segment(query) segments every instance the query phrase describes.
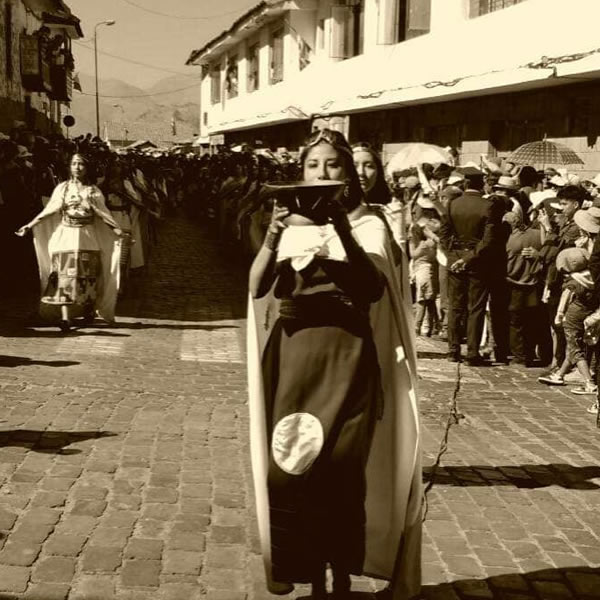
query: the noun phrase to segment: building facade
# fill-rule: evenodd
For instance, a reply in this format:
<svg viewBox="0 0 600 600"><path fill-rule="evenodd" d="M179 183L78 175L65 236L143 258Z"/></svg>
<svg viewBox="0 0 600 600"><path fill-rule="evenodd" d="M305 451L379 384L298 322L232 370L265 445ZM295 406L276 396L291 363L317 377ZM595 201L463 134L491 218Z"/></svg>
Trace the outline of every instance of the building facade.
<svg viewBox="0 0 600 600"><path fill-rule="evenodd" d="M71 101L74 63L70 40L84 37L78 20L62 0L0 0L0 131L7 133L18 123L24 123L30 129L45 133L60 131L63 106Z"/></svg>
<svg viewBox="0 0 600 600"><path fill-rule="evenodd" d="M241 141L296 148L313 128L327 125L343 130L352 141L367 140L389 154L407 142L422 141L457 147L464 160L477 160L480 153L504 155L522 143L546 137L567 143L583 156L585 171L600 171L600 149L596 139L598 126L595 107L600 99L600 43L596 32L600 11L599 0L264 0L233 23L230 28L190 55L187 63L202 68L201 105L201 136L236 143Z"/></svg>

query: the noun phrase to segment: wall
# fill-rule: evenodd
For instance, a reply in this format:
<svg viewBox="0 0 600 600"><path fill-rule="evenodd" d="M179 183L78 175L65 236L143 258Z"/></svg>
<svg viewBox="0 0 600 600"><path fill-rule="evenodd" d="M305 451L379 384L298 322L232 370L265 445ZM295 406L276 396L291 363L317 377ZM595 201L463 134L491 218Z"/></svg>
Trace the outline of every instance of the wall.
<svg viewBox="0 0 600 600"><path fill-rule="evenodd" d="M595 49L598 45L597 25L600 8L598 0L526 0L514 6L472 19L467 18L468 0L432 0L431 33L397 44L379 44L375 26L379 0L366 0L365 19L368 28L364 54L347 60L334 61L329 56L329 28L331 0L320 0L315 26L320 17L326 20L326 40L314 63L298 74L287 73L284 82L260 90L240 102L218 109L212 122L215 131L226 131L248 126L263 125L280 120L280 111L292 103L307 114L339 114L383 109L387 106L402 104L410 105L505 91L513 91L554 84L552 69L532 69L524 65L540 61L542 56L553 57ZM587 59L558 65L556 73L559 77L600 76L600 54ZM578 35L565 35L566 30ZM288 48L294 40L287 39Z"/></svg>
<svg viewBox="0 0 600 600"><path fill-rule="evenodd" d="M396 109L376 111L351 115L350 141L368 141L384 151L387 159L400 147L394 145L418 141L445 146L454 146L459 149L462 163L472 160L479 163L481 153L505 156L521 144L542 139L546 134L549 139L562 142L577 152L586 164L569 166L568 170L592 176L600 171L600 113L595 109L600 103L600 81L567 85L549 89L496 95Z"/></svg>
<svg viewBox="0 0 600 600"><path fill-rule="evenodd" d="M31 34L41 26L41 22L35 15L28 11L20 0L0 0L0 100L2 104L0 114L0 131L9 131L15 120L25 121L26 117L24 104L26 95L30 97L31 107L30 119L34 122L30 124L46 133L54 127L51 122L51 115L61 114L56 103L50 100L43 94L24 90L21 83L20 64L20 33L24 31ZM12 49L13 77L8 81L5 64L6 60L5 20L5 12L4 7L6 2L11 3L13 8L12 26L13 36L11 41Z"/></svg>

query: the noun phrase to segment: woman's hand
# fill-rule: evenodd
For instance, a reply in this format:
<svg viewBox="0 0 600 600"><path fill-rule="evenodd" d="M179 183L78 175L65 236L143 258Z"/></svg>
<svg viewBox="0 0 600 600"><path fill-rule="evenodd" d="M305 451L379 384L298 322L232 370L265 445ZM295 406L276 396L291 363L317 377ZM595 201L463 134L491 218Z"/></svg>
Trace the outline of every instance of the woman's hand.
<svg viewBox="0 0 600 600"><path fill-rule="evenodd" d="M348 217L348 212L342 200L342 198L345 188L341 188L339 193L328 202L327 213L330 221L333 225L336 231L342 230L347 231L351 229L351 226Z"/></svg>
<svg viewBox="0 0 600 600"><path fill-rule="evenodd" d="M287 226L283 221L286 217L290 215L290 211L287 207L283 206L279 206L275 200L273 207L271 218L268 228L269 233L280 235Z"/></svg>
<svg viewBox="0 0 600 600"><path fill-rule="evenodd" d="M113 231L116 236L122 238L124 234L122 230L118 228L114 228Z"/></svg>
<svg viewBox="0 0 600 600"><path fill-rule="evenodd" d="M15 232L15 236L16 235L20 237L24 237L29 230L31 229L29 225L25 225Z"/></svg>

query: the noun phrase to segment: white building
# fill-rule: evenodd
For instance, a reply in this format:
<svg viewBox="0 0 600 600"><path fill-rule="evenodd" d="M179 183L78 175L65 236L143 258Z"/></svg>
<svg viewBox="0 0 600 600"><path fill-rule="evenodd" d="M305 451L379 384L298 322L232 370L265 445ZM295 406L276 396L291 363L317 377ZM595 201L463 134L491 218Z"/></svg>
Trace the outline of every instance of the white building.
<svg viewBox="0 0 600 600"><path fill-rule="evenodd" d="M201 136L231 142L260 140L267 145L297 147L314 126L326 125L343 129L352 141L367 140L389 152L398 143L425 141L458 147L466 161L482 153L505 153L524 142L542 138L561 139L573 147L587 162L585 170L600 171L600 150L596 142L600 121L594 108L600 98L600 0L265 0L235 21L230 28L198 50L192 51L187 64L202 66L201 107Z"/></svg>
<svg viewBox="0 0 600 600"><path fill-rule="evenodd" d="M0 0L0 131L7 132L18 122L24 122L29 128L46 132L59 130L63 105L70 102L72 92L74 63L71 48L71 40L83 37L79 20L62 0Z"/></svg>

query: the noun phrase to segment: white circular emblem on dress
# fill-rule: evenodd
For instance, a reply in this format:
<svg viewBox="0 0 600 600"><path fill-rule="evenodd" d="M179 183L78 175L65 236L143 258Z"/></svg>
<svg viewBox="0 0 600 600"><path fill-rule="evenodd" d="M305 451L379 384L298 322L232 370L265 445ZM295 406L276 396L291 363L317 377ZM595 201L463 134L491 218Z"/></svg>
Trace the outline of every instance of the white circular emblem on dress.
<svg viewBox="0 0 600 600"><path fill-rule="evenodd" d="M309 413L294 413L281 419L274 428L272 442L272 450L275 463L286 473L294 475L301 475L310 468L320 453L324 443L324 434L322 425L318 418Z"/></svg>

